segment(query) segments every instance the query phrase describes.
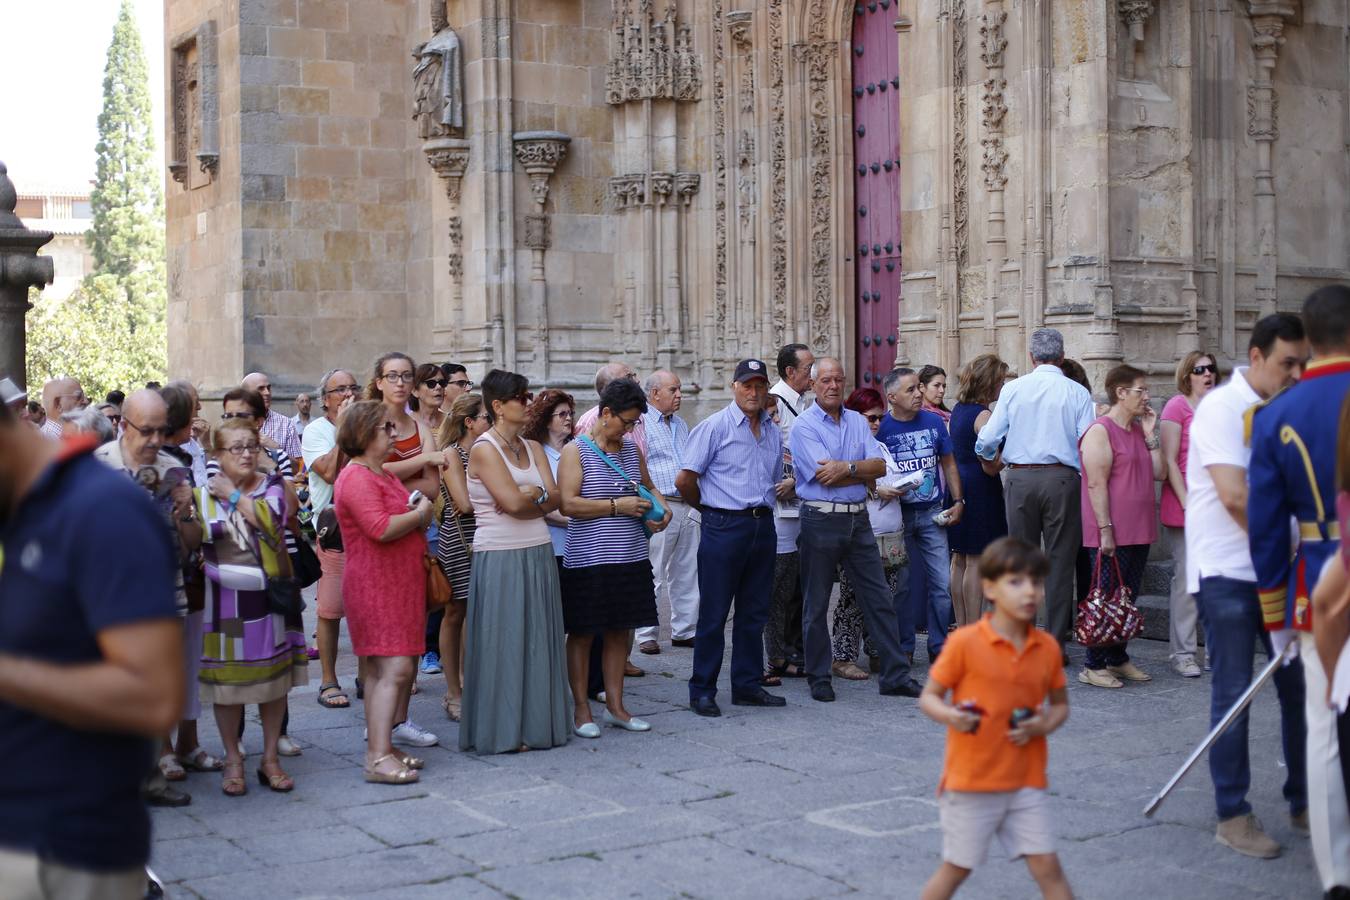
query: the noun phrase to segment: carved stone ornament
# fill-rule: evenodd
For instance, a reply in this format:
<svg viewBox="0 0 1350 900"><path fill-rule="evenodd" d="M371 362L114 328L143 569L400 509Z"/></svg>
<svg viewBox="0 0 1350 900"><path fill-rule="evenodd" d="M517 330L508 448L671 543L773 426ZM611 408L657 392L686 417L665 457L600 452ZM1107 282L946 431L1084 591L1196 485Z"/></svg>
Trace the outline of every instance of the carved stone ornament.
<svg viewBox="0 0 1350 900"><path fill-rule="evenodd" d="M770 154L770 196L769 213L770 265L772 280L772 313L775 345L786 344L788 288L787 233L786 94L786 79L785 0L770 0L768 12L769 44Z"/></svg>
<svg viewBox="0 0 1350 900"><path fill-rule="evenodd" d="M606 101L614 106L632 100L652 99L697 100L701 86L701 60L693 51L692 30L688 24L677 23L675 1L670 0L662 17L654 17L652 0L639 0L639 9L633 9L633 0L613 0L611 55L606 74Z"/></svg>
<svg viewBox="0 0 1350 900"><path fill-rule="evenodd" d="M981 58L987 68L1001 68L1003 64L1003 56L1008 44L1003 32L1007 16L1006 12L1000 9L995 12L981 16L980 34L981 38Z"/></svg>
<svg viewBox="0 0 1350 900"><path fill-rule="evenodd" d="M216 23L209 19L194 29L175 38L171 45L171 101L172 143L168 167L174 181L192 188L190 165L195 160L199 171L213 181L218 169L219 159L219 100L217 86Z"/></svg>
<svg viewBox="0 0 1350 900"><path fill-rule="evenodd" d="M1005 170L1008 154L1003 145L1003 139L999 136L985 137L981 142L983 149L983 159L981 167L985 180L986 189L990 191L999 191L1005 187L1008 179Z"/></svg>
<svg viewBox="0 0 1350 900"><path fill-rule="evenodd" d="M525 220L525 246L530 249L544 250L548 249L550 241L549 232L549 220L547 215L526 215Z"/></svg>
<svg viewBox="0 0 1350 900"><path fill-rule="evenodd" d="M1258 140L1274 141L1279 139L1278 120L1278 94L1270 85L1248 84L1246 94L1248 125L1247 131L1248 135Z"/></svg>
<svg viewBox="0 0 1350 900"><path fill-rule="evenodd" d="M699 173L679 173L674 176L674 190L685 206L688 206L699 189L701 177Z"/></svg>
<svg viewBox="0 0 1350 900"><path fill-rule="evenodd" d="M826 19L823 0L811 0L812 42L794 47L800 60L805 61L808 91L809 209L810 343L814 353L828 353L833 344L834 323L833 244L833 191L831 109L831 69L838 47L824 35Z"/></svg>
<svg viewBox="0 0 1350 900"><path fill-rule="evenodd" d="M629 174L612 177L609 182L610 194L613 199L614 208L619 211L639 207L645 202L646 192L646 176L641 174Z"/></svg>
<svg viewBox="0 0 1350 900"><path fill-rule="evenodd" d="M734 11L727 14L728 31L731 39L737 50L745 53L751 49L752 39L752 11Z"/></svg>
<svg viewBox="0 0 1350 900"><path fill-rule="evenodd" d="M949 8L953 42L953 132L953 230L958 274L969 264L969 171L967 87L969 83L967 40L967 17L965 0L953 0Z"/></svg>
<svg viewBox="0 0 1350 900"><path fill-rule="evenodd" d="M675 176L670 173L654 173L650 176L651 190L658 205L664 205L670 197L674 189Z"/></svg>
<svg viewBox="0 0 1350 900"><path fill-rule="evenodd" d="M548 180L565 157L571 137L560 132L539 131L517 133L513 136L515 156L530 177L533 200L541 209L546 202L549 190Z"/></svg>
<svg viewBox="0 0 1350 900"><path fill-rule="evenodd" d="M445 0L432 0L432 37L413 51L412 56L416 61L413 71L413 119L418 122L419 135L424 140L440 137L462 136L464 132L464 81L461 45L458 36L449 25L445 13Z"/></svg>
<svg viewBox="0 0 1350 900"><path fill-rule="evenodd" d="M458 206L460 199L460 190L463 176L467 168L469 158L470 144L466 139L442 138L428 141L423 145L423 151L430 166L446 183L447 196L453 206Z"/></svg>
<svg viewBox="0 0 1350 900"><path fill-rule="evenodd" d="M982 120L984 128L991 131L1001 129L1003 121L1008 110L1005 100L1006 80L999 78L988 78L983 84Z"/></svg>
<svg viewBox="0 0 1350 900"><path fill-rule="evenodd" d="M1117 0L1117 12L1124 23L1133 29L1137 26L1141 26L1151 17L1153 10L1153 0Z"/></svg>

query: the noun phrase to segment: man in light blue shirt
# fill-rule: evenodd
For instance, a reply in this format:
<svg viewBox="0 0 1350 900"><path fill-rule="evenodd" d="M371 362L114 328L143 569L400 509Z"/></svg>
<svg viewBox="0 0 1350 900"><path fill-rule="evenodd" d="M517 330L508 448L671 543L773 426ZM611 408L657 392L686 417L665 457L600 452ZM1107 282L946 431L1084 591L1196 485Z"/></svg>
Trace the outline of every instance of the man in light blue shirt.
<svg viewBox="0 0 1350 900"><path fill-rule="evenodd" d="M803 412L794 424L790 437L800 508L800 535L798 539L803 597L803 637L806 672L813 699L826 703L836 699L831 682L832 655L826 618L831 590L840 565L855 588L857 602L882 663L881 694L918 697L922 689L910 675L910 666L900 648L900 635L894 599L887 584L866 506L868 487L886 472L885 458L863 415L843 407L844 370L838 360L825 357L818 362L815 379L816 404Z"/></svg>
<svg viewBox="0 0 1350 900"><path fill-rule="evenodd" d="M1029 349L1034 371L1005 385L993 413L977 437L975 452L987 461L995 458L1002 444L1002 460L1007 469L1005 497L1010 535L1038 546L1043 542L1052 567L1046 581L1046 629L1063 645L1069 639L1074 605L1075 557L1082 542L1079 440L1095 420L1095 407L1087 389L1065 376L1059 366L1064 357L1063 336L1054 328L1034 331Z"/></svg>
<svg viewBox="0 0 1350 900"><path fill-rule="evenodd" d="M647 468L654 484L672 511L669 527L652 536L649 547L659 614L663 605L669 606L672 647L693 647L699 606L697 553L699 542L698 526L688 518L690 508L679 495L675 480L683 466L684 454L691 430L678 413L682 402L681 381L674 373L663 370L651 374L644 387L648 402L648 411L643 417L647 442ZM635 634L639 650L646 654L659 654L658 626L639 628Z"/></svg>
<svg viewBox="0 0 1350 900"><path fill-rule="evenodd" d="M686 516L700 524L698 567L699 605L692 672L689 682L691 711L704 716L721 716L715 698L725 643L725 625L734 601L735 607L731 669L732 701L734 705L785 706L785 700L764 690L762 634L767 619L776 550L776 535L772 509L777 485L783 478L781 434L765 409L768 383L764 362L748 358L737 365L732 386L734 403L695 426L685 446L681 470L674 481L681 499L692 508Z"/></svg>

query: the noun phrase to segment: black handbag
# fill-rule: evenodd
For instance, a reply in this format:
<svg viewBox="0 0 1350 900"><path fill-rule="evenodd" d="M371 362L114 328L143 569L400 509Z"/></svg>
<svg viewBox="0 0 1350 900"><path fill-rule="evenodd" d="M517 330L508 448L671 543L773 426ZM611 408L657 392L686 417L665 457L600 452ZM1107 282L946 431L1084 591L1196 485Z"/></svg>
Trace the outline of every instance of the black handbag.
<svg viewBox="0 0 1350 900"><path fill-rule="evenodd" d="M281 615L286 619L299 619L305 607L301 593L300 584L296 578L288 576L267 576L267 596L269 612Z"/></svg>
<svg viewBox="0 0 1350 900"><path fill-rule="evenodd" d="M292 570L296 580L301 588L306 588L316 583L322 575L320 561L304 536L296 535L296 551L291 556Z"/></svg>
<svg viewBox="0 0 1350 900"><path fill-rule="evenodd" d="M340 528L334 506L331 504L318 514L317 521L316 533L318 546L328 552L343 552L344 548Z"/></svg>

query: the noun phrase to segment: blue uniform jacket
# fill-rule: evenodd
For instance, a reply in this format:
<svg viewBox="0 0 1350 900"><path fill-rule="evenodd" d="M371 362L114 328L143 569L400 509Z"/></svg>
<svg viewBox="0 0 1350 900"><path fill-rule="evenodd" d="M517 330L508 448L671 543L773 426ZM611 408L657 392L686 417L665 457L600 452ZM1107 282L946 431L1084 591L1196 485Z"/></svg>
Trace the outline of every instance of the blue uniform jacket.
<svg viewBox="0 0 1350 900"><path fill-rule="evenodd" d="M1350 358L1331 358L1310 363L1300 382L1253 409L1249 423L1250 461L1248 515L1250 544L1265 625L1269 629L1291 628L1309 632L1312 626L1310 596L1324 562L1338 549L1340 537L1336 514L1336 480L1338 421L1343 401L1350 390ZM1290 517L1298 520L1298 545L1291 545Z"/></svg>

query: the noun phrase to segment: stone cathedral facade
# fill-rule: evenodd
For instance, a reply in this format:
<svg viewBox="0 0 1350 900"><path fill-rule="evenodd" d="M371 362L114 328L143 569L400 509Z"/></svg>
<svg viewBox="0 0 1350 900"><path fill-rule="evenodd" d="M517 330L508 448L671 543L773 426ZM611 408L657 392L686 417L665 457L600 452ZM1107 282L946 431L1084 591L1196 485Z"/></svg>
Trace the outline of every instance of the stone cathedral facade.
<svg viewBox="0 0 1350 900"><path fill-rule="evenodd" d="M527 373L536 384L584 386L602 361L619 356L641 371L673 367L706 403L724 397L733 361L795 340L843 358L862 386L895 364L939 363L951 371L973 355L994 350L1024 371L1029 331L1057 326L1094 378L1122 359L1168 383L1179 354L1199 345L1234 360L1259 314L1296 307L1318 285L1350 279L1350 13L1344 0L321 0L165 0L170 71L167 131L171 371L193 376L209 393L261 368L279 384L303 389L339 363L365 373L376 354L398 347L421 359L462 361L476 378L495 365Z"/></svg>

